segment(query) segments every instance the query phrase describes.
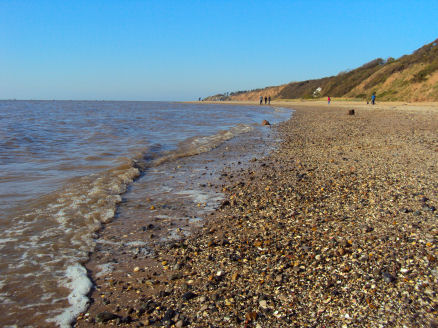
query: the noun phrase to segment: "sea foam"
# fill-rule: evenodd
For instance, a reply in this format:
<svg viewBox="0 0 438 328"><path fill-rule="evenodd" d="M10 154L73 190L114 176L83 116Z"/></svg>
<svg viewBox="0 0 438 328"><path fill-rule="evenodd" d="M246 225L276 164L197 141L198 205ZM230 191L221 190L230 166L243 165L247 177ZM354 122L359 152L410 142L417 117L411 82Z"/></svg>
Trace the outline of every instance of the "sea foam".
<svg viewBox="0 0 438 328"><path fill-rule="evenodd" d="M74 319L82 312L86 310L88 305L89 300L87 296L92 286L92 283L88 277L86 269L82 266L78 264L75 264L68 267L66 271L66 275L68 280L65 284L65 287L69 288L71 292L68 297L68 300L71 305L70 307L64 309L62 313L47 321L56 323L63 328L69 328Z"/></svg>

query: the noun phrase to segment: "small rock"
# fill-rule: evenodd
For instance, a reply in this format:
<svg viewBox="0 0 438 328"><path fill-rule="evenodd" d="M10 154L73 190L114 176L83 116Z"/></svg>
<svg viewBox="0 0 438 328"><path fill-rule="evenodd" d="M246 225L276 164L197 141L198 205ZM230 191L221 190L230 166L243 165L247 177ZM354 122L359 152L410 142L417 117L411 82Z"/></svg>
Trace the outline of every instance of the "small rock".
<svg viewBox="0 0 438 328"><path fill-rule="evenodd" d="M246 313L245 318L248 321L253 321L257 319L257 312L253 311L251 312Z"/></svg>
<svg viewBox="0 0 438 328"><path fill-rule="evenodd" d="M430 296L433 296L435 294L433 290L429 288L425 288L424 293Z"/></svg>
<svg viewBox="0 0 438 328"><path fill-rule="evenodd" d="M130 316L125 316L127 317L119 318L116 320L120 322L117 324L123 323L128 324L132 322L132 317Z"/></svg>
<svg viewBox="0 0 438 328"><path fill-rule="evenodd" d="M229 200L224 200L220 206L221 209L225 208L226 206L230 206L231 204Z"/></svg>
<svg viewBox="0 0 438 328"><path fill-rule="evenodd" d="M200 303L204 303L207 299L207 297L205 296L201 296L199 299Z"/></svg>
<svg viewBox="0 0 438 328"><path fill-rule="evenodd" d="M259 302L259 306L263 308L264 309L268 308L267 307L267 302L266 300L262 300L260 301Z"/></svg>
<svg viewBox="0 0 438 328"><path fill-rule="evenodd" d="M434 212L436 211L436 208L433 206L427 205L423 207L424 210Z"/></svg>
<svg viewBox="0 0 438 328"><path fill-rule="evenodd" d="M177 280L182 278L184 276L180 273L175 273L171 275L170 279L173 280Z"/></svg>
<svg viewBox="0 0 438 328"><path fill-rule="evenodd" d="M168 310L167 310L162 320L164 321L162 322L171 322L173 317L177 314L176 313L174 310L170 309Z"/></svg>
<svg viewBox="0 0 438 328"><path fill-rule="evenodd" d="M387 272L383 272L382 275L384 281L388 283L390 283L395 282L396 278L394 276Z"/></svg>
<svg viewBox="0 0 438 328"><path fill-rule="evenodd" d="M183 294L182 298L187 301L196 297L197 295L194 293L190 291L186 292L185 294Z"/></svg>
<svg viewBox="0 0 438 328"><path fill-rule="evenodd" d="M96 322L101 323L105 323L105 322L119 318L119 316L110 312L106 311L105 311L96 315L95 320Z"/></svg>
<svg viewBox="0 0 438 328"><path fill-rule="evenodd" d="M208 305L206 304L205 304L200 308L200 312L202 312L208 309Z"/></svg>

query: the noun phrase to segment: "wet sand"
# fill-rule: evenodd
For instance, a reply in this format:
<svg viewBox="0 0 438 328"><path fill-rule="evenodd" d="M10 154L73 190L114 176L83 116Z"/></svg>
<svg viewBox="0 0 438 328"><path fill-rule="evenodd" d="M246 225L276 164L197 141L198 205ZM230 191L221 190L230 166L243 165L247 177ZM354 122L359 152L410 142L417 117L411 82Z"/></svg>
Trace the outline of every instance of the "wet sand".
<svg viewBox="0 0 438 328"><path fill-rule="evenodd" d="M157 223L138 220L127 226L116 220L105 227L99 238L106 240L138 240L142 238L151 246L131 250L121 247L117 253L107 252L103 243L92 256L87 266L96 285L89 310L78 318L76 327L102 326L257 327L433 327L437 325L438 297L437 241L438 233L438 106L434 104L379 104L375 106L349 103L327 105L322 102L275 103L296 109L292 119L275 127L283 139L276 151L266 157L252 159L243 169L238 163L225 167L220 181L210 187L225 194L225 199L215 211L205 216L205 224L190 236L167 243L149 243L151 235L158 234ZM110 258L118 271L95 277L96 266L103 257ZM353 108L356 115L348 115L348 110ZM145 200L145 212L151 209Z"/></svg>

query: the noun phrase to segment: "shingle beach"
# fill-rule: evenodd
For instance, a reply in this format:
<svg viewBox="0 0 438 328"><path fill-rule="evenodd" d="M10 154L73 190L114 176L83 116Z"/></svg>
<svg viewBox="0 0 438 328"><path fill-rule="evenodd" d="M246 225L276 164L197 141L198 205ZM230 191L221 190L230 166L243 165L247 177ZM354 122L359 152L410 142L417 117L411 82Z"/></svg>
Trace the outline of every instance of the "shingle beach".
<svg viewBox="0 0 438 328"><path fill-rule="evenodd" d="M96 287L91 295L92 303L87 312L78 317L75 327L138 327L142 326L163 327L438 327L438 106L381 105L369 106L306 104L296 103L285 104L295 109L292 119L271 128L282 138L278 146L267 158L254 158L243 170L237 165L224 169L221 189L226 198L214 212L206 217L204 226L187 238L156 246L151 255L123 256L117 260L124 269L124 274L109 273L98 278L93 275L93 263L99 255L93 255L88 266ZM356 114L347 115L353 107ZM103 229L101 238L107 238Z"/></svg>

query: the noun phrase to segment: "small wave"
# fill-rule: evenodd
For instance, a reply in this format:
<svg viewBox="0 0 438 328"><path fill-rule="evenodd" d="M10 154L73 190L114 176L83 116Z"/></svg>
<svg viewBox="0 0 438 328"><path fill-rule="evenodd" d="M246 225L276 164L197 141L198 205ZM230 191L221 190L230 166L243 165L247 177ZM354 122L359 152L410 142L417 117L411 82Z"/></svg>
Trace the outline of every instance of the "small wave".
<svg viewBox="0 0 438 328"><path fill-rule="evenodd" d="M197 136L189 138L179 143L177 149L170 151L149 153L141 159L136 159L135 161L139 167L143 170L149 167L155 167L167 162L181 158L192 156L207 152L219 146L226 141L231 139L241 134L249 132L253 130L252 126L243 124L239 124L226 130L222 130L215 134L207 136Z"/></svg>
<svg viewBox="0 0 438 328"><path fill-rule="evenodd" d="M8 267L2 274L7 277L9 286L5 286L6 290L18 285L25 286L22 296L13 293L7 294L11 312L24 310L20 299L26 295L26 289L36 288L31 302L28 302L26 309L29 313L27 320L31 321L41 307L54 306L52 321L57 323L62 327L68 327L73 319L86 308L88 300L87 294L91 286L86 270L81 264L87 260L89 252L94 250L96 233L103 223L113 218L117 207L122 199L120 195L125 192L128 185L140 174L139 169L134 167L132 161L128 161L123 164L98 174L72 179L66 187L26 204L28 210L6 221L5 225L1 259ZM54 294L61 295L64 288L71 290L67 298L70 306L59 310L59 306L44 299L44 295ZM45 282L37 287L32 286L34 279L30 280L28 275L30 271L34 274L38 271L40 280ZM61 281L58 277L64 277Z"/></svg>

